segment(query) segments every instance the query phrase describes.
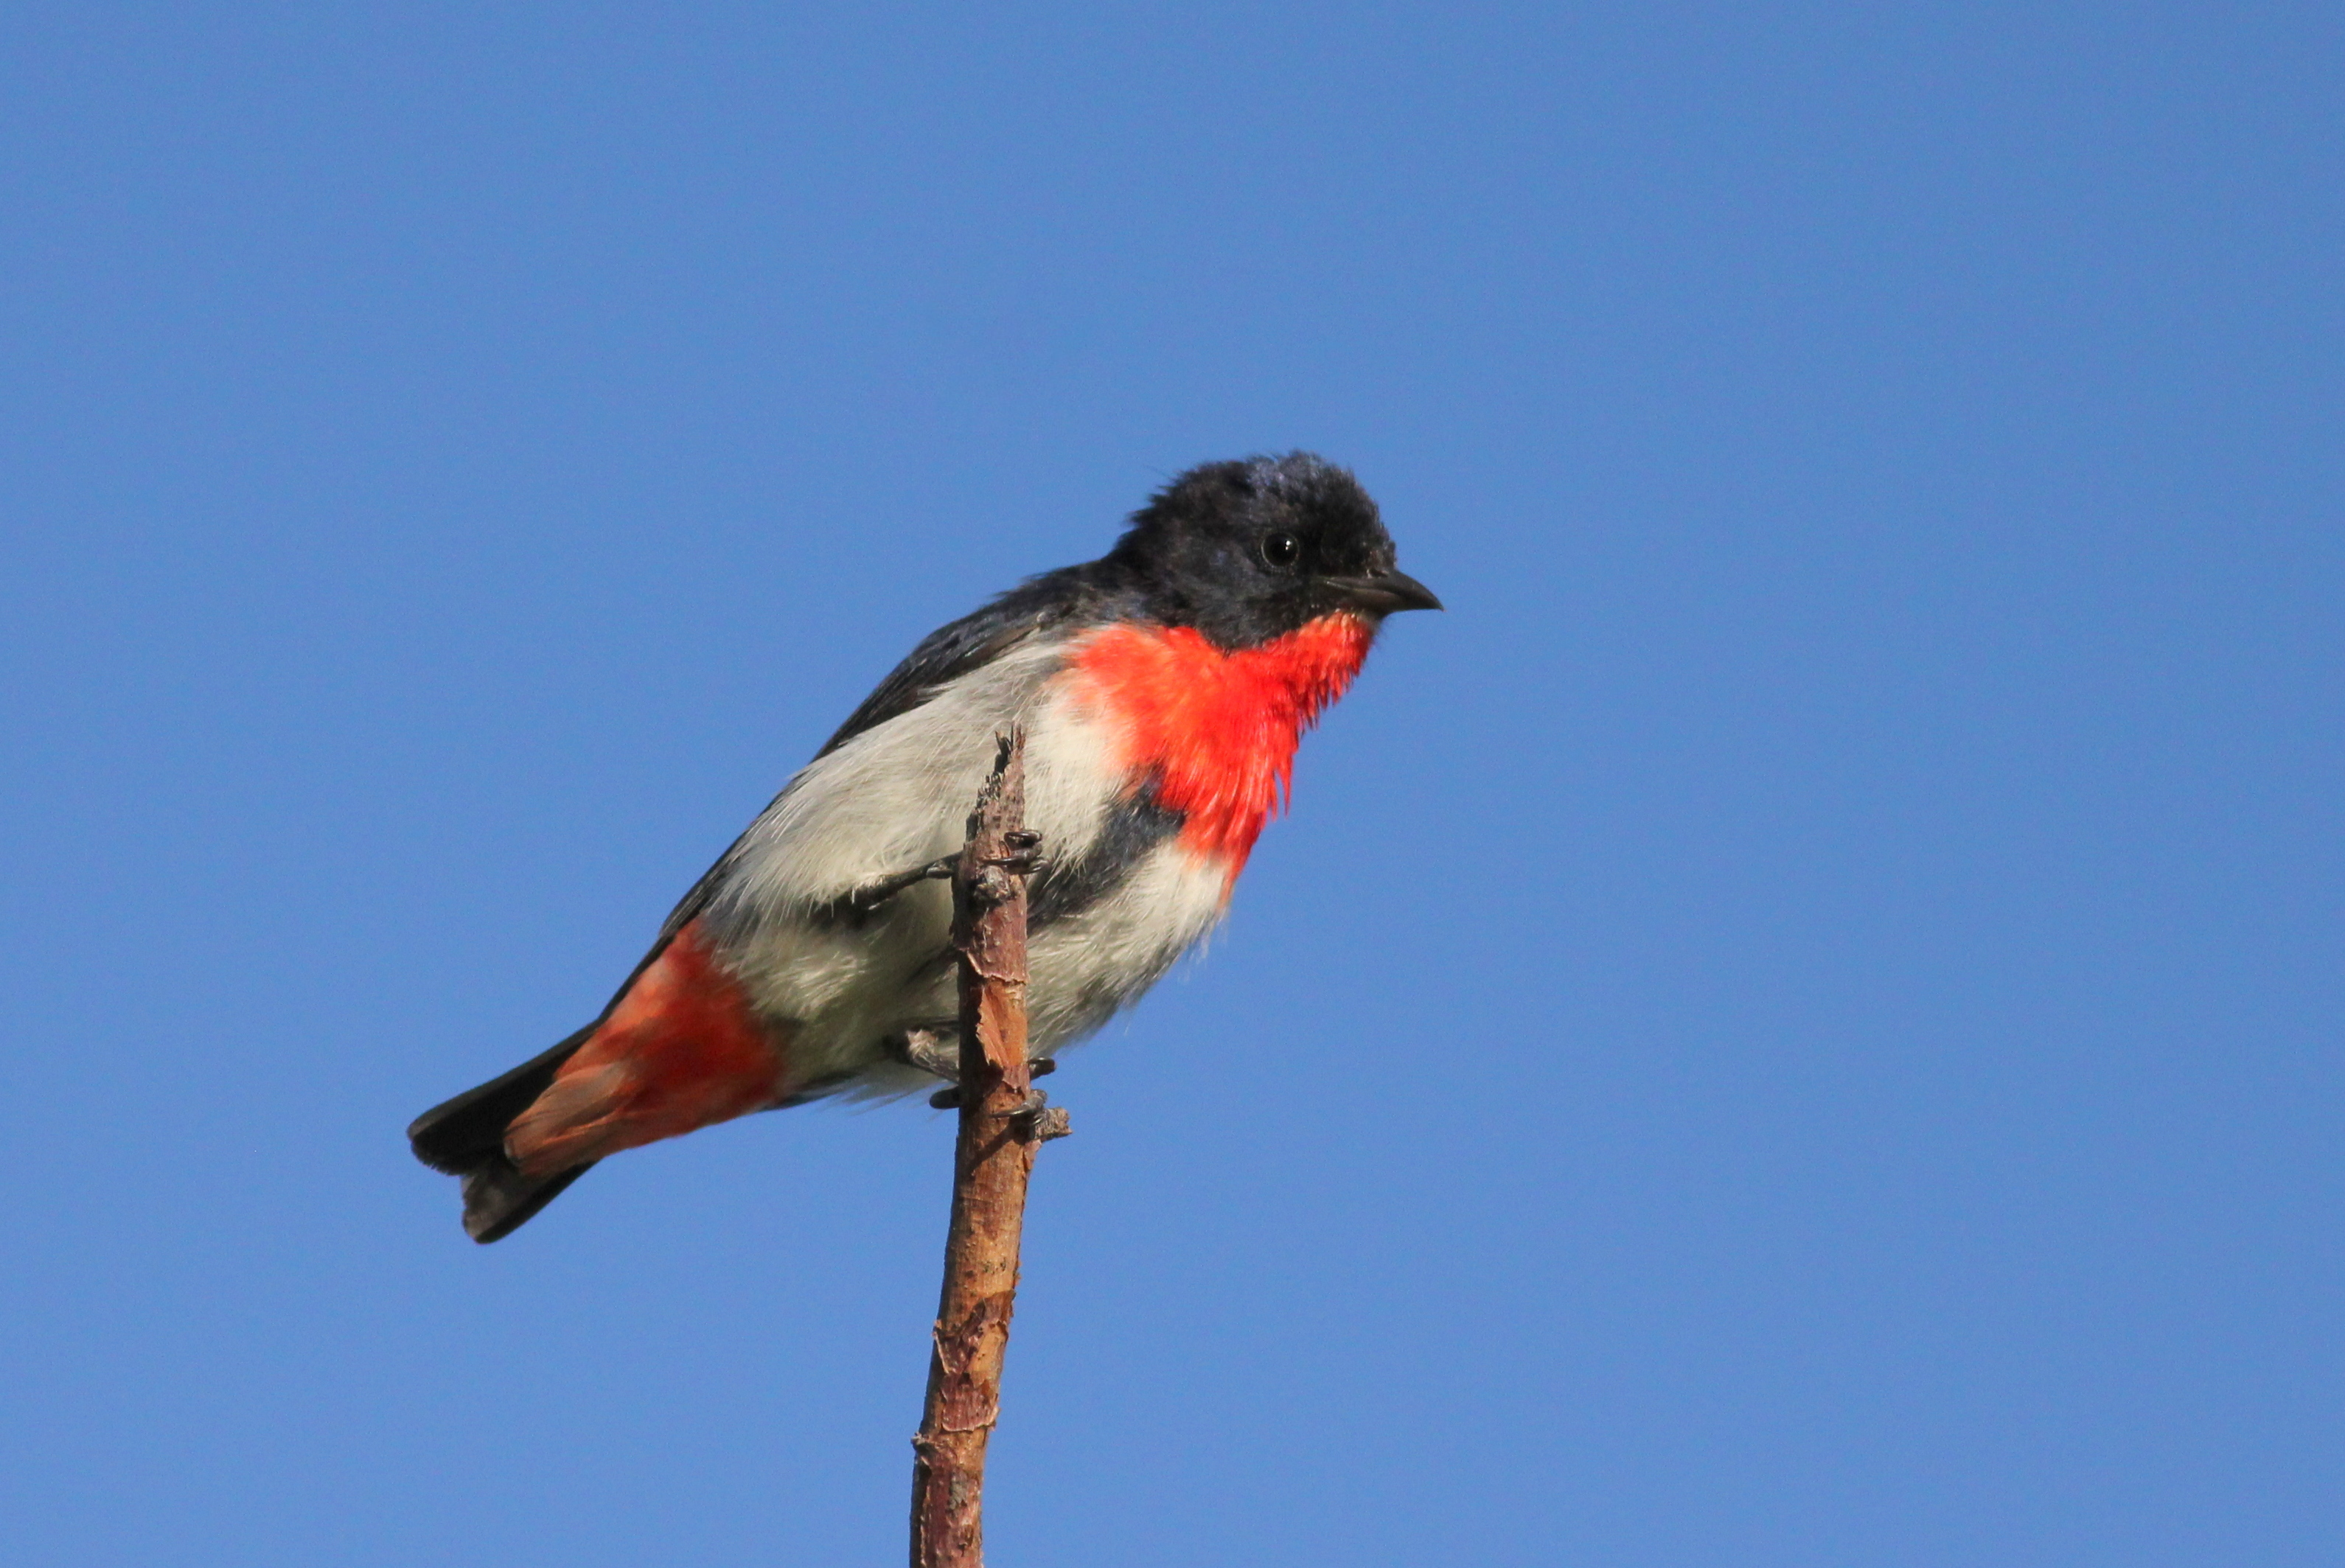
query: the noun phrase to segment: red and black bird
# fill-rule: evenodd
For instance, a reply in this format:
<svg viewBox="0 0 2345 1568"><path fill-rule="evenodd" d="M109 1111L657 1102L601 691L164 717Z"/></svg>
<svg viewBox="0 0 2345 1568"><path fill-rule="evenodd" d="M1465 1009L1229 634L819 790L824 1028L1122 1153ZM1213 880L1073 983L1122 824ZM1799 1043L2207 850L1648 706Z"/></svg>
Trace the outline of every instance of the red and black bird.
<svg viewBox="0 0 2345 1568"><path fill-rule="evenodd" d="M603 1156L743 1115L837 1095L891 1095L935 1084L926 1063L951 1051L957 1016L949 890L924 871L955 851L1002 731L1025 727L1027 819L1046 864L1030 881L1030 1043L1039 1059L1087 1034L1137 998L1219 921L1258 833L1284 802L1299 736L1347 688L1387 614L1441 607L1433 593L1401 571L1376 504L1348 471L1302 453L1201 465L1161 489L1104 557L1037 576L928 636L861 705L671 912L651 949L596 1020L537 1057L423 1114L408 1131L419 1158L463 1180L465 1229L481 1243L509 1235Z"/></svg>

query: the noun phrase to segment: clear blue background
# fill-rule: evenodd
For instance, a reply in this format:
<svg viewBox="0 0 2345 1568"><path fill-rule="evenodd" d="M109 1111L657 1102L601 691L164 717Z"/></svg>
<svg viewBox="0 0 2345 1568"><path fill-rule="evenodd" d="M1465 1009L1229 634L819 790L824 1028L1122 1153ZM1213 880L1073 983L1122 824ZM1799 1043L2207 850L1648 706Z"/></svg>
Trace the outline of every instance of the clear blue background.
<svg viewBox="0 0 2345 1568"><path fill-rule="evenodd" d="M692 878L919 634L1024 574L1096 554L1153 484L1197 460L1305 445L1355 466L1449 615L1404 619L1300 760L1297 810L1264 838L1223 940L1053 1080L1078 1129L1043 1160L993 1483L993 1558L1007 1564L2328 1564L2345 1559L2340 1332L2340 601L2345 601L2345 22L2335 6L1244 6L15 5L0 26L0 916L7 968L0 1502L12 1561L56 1564L826 1563L897 1561L944 1217L949 1123L917 1105L758 1117L610 1164L508 1244L466 1244L452 1185L408 1159L409 1116L590 1017Z"/></svg>

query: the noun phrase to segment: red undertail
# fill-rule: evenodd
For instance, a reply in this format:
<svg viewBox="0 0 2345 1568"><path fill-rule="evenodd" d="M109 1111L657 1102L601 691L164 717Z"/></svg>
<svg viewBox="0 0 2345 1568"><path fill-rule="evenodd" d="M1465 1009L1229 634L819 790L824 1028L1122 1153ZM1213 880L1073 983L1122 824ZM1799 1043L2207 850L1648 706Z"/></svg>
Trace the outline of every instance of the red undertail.
<svg viewBox="0 0 2345 1568"><path fill-rule="evenodd" d="M757 1020L741 986L716 962L695 921L686 925L644 971L584 1044L559 1069L550 1085L508 1127L503 1143L508 1156L525 1176L539 1176L763 1108L777 1101L787 1067L782 1044Z"/></svg>

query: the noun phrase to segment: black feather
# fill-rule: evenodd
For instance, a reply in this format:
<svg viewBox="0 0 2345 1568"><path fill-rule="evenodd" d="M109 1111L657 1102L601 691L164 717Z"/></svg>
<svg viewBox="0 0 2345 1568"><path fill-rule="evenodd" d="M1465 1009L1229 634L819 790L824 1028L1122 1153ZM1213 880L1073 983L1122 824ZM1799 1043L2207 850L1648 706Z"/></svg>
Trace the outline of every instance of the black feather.
<svg viewBox="0 0 2345 1568"><path fill-rule="evenodd" d="M499 1240L540 1210L587 1168L592 1162L544 1176L530 1177L514 1166L505 1154L503 1141L508 1126L549 1084L559 1069L592 1035L596 1025L591 1023L536 1057L424 1113L407 1129L412 1150L420 1160L435 1169L463 1177L464 1227L476 1242Z"/></svg>
<svg viewBox="0 0 2345 1568"><path fill-rule="evenodd" d="M506 1156L503 1140L512 1122L543 1093L563 1064L584 1044L637 979L706 903L722 864L721 860L678 904L656 940L594 1021L535 1057L423 1113L407 1128L411 1148L417 1158L433 1169L463 1177L464 1223L468 1234L482 1244L501 1239L541 1210L589 1167L593 1161L543 1176L525 1176Z"/></svg>
<svg viewBox="0 0 2345 1568"><path fill-rule="evenodd" d="M1111 810L1100 834L1081 857L1069 863L1052 863L1035 875L1030 884L1028 915L1030 930L1041 931L1089 908L1113 892L1150 852L1180 831L1185 814L1162 804L1152 782Z"/></svg>
<svg viewBox="0 0 2345 1568"><path fill-rule="evenodd" d="M1323 610L1308 584L1308 571L1359 572L1390 568L1395 554L1375 504L1350 473L1308 453L1201 464L1163 487L1130 521L1113 549L1101 559L1039 575L928 636L863 701L817 755L826 755L856 736L919 707L953 680L992 661L1030 636L1056 626L1123 621L1197 627L1223 647L1253 646L1294 628ZM1292 570L1268 569L1253 551L1259 535L1270 528L1294 531L1304 553Z"/></svg>
<svg viewBox="0 0 2345 1568"><path fill-rule="evenodd" d="M510 1124L541 1095L561 1067L593 1033L599 1022L581 1029L541 1054L425 1112L410 1125L407 1133L417 1158L431 1167L450 1175L469 1175L489 1157L502 1158L503 1137Z"/></svg>
<svg viewBox="0 0 2345 1568"><path fill-rule="evenodd" d="M545 1176L530 1177L501 1157L466 1175L462 1186L464 1229L475 1242L485 1245L503 1238L534 1216L596 1163L591 1160Z"/></svg>
<svg viewBox="0 0 2345 1568"><path fill-rule="evenodd" d="M933 631L868 695L816 755L827 755L851 738L923 705L945 685L990 663L1038 633L1077 617L1101 597L1089 580L1097 563L1041 575L993 599L980 609Z"/></svg>

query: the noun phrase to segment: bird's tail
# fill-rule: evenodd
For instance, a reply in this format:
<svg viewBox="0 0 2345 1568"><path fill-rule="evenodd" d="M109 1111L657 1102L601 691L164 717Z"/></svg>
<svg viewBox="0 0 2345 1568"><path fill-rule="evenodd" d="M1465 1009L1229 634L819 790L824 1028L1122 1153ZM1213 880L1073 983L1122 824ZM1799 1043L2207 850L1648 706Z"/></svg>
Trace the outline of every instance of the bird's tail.
<svg viewBox="0 0 2345 1568"><path fill-rule="evenodd" d="M476 1242L486 1244L502 1238L535 1215L595 1163L591 1160L544 1175L525 1175L507 1156L504 1145L508 1126L543 1093L561 1066L594 1033L599 1019L536 1057L424 1113L407 1130L414 1154L429 1167L462 1177L463 1228Z"/></svg>

